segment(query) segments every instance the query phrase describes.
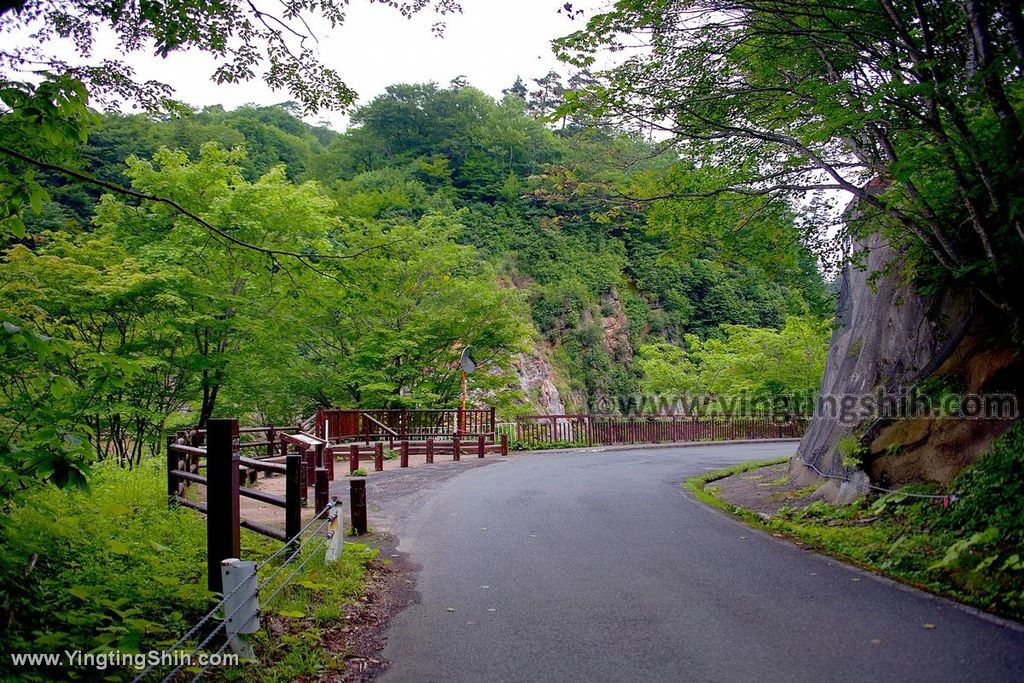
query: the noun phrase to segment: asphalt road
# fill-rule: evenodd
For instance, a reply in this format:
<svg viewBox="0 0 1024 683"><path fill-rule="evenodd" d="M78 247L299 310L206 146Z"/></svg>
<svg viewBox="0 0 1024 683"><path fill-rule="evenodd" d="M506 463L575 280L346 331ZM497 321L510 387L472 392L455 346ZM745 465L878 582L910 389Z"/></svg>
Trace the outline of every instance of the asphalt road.
<svg viewBox="0 0 1024 683"><path fill-rule="evenodd" d="M761 444L570 454L525 455L459 471L456 462L433 485L422 479L414 497L396 497L388 507L401 552L420 567L414 574L419 600L394 617L383 656L391 662L385 681L1024 681L1024 632L969 613L950 603L872 576L752 529L692 499L679 485L690 475L744 460L792 454L795 444Z"/></svg>

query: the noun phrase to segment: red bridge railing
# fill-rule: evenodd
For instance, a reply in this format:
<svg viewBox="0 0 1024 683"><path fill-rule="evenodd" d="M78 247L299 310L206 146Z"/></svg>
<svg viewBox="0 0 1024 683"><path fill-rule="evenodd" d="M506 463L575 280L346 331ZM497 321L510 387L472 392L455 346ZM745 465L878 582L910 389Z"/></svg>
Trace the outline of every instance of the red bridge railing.
<svg viewBox="0 0 1024 683"><path fill-rule="evenodd" d="M591 414L563 414L559 415L529 415L516 417L515 430L517 445L524 448L564 445L569 446L689 442L779 438L798 438L803 435L810 418L805 415L738 415L728 414L697 416L658 416Z"/></svg>

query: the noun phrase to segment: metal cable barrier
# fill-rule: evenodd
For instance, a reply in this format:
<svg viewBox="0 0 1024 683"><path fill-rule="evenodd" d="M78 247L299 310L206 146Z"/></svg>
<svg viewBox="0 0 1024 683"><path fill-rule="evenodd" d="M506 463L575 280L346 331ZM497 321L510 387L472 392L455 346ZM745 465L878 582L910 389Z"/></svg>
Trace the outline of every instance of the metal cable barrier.
<svg viewBox="0 0 1024 683"><path fill-rule="evenodd" d="M245 589L253 590L252 581L242 580L222 597L209 611L202 616L168 648L133 679L131 683L142 683L147 680L157 680L153 675L158 668L162 668L160 661L178 661L176 665L160 679L161 683L167 683L186 667L193 665L197 656L219 633L224 632L225 636L219 647L209 655L205 664L191 680L198 681L231 642L227 629L228 625L245 610L253 610L252 603L244 599L227 614L230 600ZM255 586L254 596L258 601L259 593L288 567L297 561L297 566L273 591L259 608L266 608L333 537L334 530L325 535L320 534L332 520L331 512L337 507L337 500L331 502L302 528L299 533L272 554L256 564L252 579L256 580L259 570L267 566L270 562L287 553L286 559L264 579ZM205 635L199 643L185 656L179 656L179 648L194 638L222 609L225 613L223 619ZM305 551L312 546L311 550L299 561Z"/></svg>
<svg viewBox="0 0 1024 683"><path fill-rule="evenodd" d="M959 500L959 493L955 492L951 494L929 494L900 490L890 489L867 482L868 483L855 483L854 486L861 487L880 493L901 495L914 498L943 501L944 508ZM814 463L806 460L800 455L800 462L814 470L817 474L825 478L837 480L850 483L850 478L847 474L840 475L822 472Z"/></svg>

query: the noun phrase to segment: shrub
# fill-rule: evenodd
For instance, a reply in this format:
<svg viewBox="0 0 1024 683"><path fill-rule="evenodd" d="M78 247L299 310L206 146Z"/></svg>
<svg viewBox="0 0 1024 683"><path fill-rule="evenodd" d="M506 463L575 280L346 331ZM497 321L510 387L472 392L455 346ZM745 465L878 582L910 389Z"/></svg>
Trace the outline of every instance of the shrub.
<svg viewBox="0 0 1024 683"><path fill-rule="evenodd" d="M57 652L63 650L117 649L137 653L174 640L189 624L190 618L206 610L210 597L205 584L205 524L203 518L191 509L167 507L165 477L155 462L145 462L131 472L108 462L95 466L90 491L60 490L50 487L28 493L0 517L0 526L6 546L0 560L1 599L11 623L2 636L1 674L10 666L9 652ZM17 671L19 678L30 679L32 672Z"/></svg>
<svg viewBox="0 0 1024 683"><path fill-rule="evenodd" d="M1006 432L996 440L988 451L959 475L955 483L954 490L958 491L960 500L950 508L950 513L944 519L944 524L950 528L973 532L981 532L993 526L1001 531L1002 543L1009 547L1024 547L1024 423L1018 421Z"/></svg>

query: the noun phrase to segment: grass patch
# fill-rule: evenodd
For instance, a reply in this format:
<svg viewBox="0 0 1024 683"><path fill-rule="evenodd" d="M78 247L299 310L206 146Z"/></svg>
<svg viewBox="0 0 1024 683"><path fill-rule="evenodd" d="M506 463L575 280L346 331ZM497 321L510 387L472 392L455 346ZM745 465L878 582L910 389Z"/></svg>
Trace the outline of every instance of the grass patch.
<svg viewBox="0 0 1024 683"><path fill-rule="evenodd" d="M735 515L758 528L788 536L822 552L910 584L1016 620L1024 619L1024 468L1024 428L1019 423L993 445L992 449L958 477L951 490L959 491L961 499L945 509L940 501L912 498L907 492L939 492L934 487L912 486L896 493L859 499L850 505L838 507L817 500L801 510L782 508L778 516L767 519L754 512L733 505L717 496L715 480L772 462L746 464L693 477L683 485L700 500ZM804 496L814 488L799 491Z"/></svg>
<svg viewBox="0 0 1024 683"><path fill-rule="evenodd" d="M790 499L798 499L803 498L815 492L819 487L819 485L815 484L796 491L786 493L785 496Z"/></svg>
<svg viewBox="0 0 1024 683"><path fill-rule="evenodd" d="M690 478L684 483L684 487L693 493L696 497L704 502L726 509L732 513L734 507L728 505L705 490L708 484L727 477L763 467L788 462L787 457L751 461L704 473Z"/></svg>
<svg viewBox="0 0 1024 683"><path fill-rule="evenodd" d="M350 604L362 594L366 584L368 567L378 554L378 550L358 543L345 542L342 560L327 565L323 560L323 550L319 551L298 576L287 585L261 616L261 630L251 639L257 660L217 672L222 680L267 683L285 683L309 677L331 677L344 669L346 652L335 652L324 647L326 632L344 627L344 605ZM260 593L269 596L281 581L275 581ZM293 570L294 563L282 572L281 580Z"/></svg>
<svg viewBox="0 0 1024 683"><path fill-rule="evenodd" d="M167 506L165 472L157 461L145 461L132 472L107 462L95 465L89 491L43 488L23 493L0 513L0 530L4 543L0 559L0 618L5 626L0 634L0 680L38 681L60 679L94 680L99 674L107 681L131 680L137 671L112 668L100 673L93 669L12 669L11 652L47 653L68 650L140 653L169 646L215 603L215 596L206 590L206 527L204 517L191 509ZM367 565L377 552L359 544L346 544L342 561L324 566L321 552L271 606L286 632L315 630L341 617L341 606L357 597L365 587ZM260 667L270 672L299 671L299 664L279 665L294 656L282 641L262 651ZM242 529L242 558L259 560L280 547L279 543ZM278 680L293 680L294 676L286 672ZM253 680L252 667L239 667L250 672L246 680ZM273 583L262 592L269 596Z"/></svg>

